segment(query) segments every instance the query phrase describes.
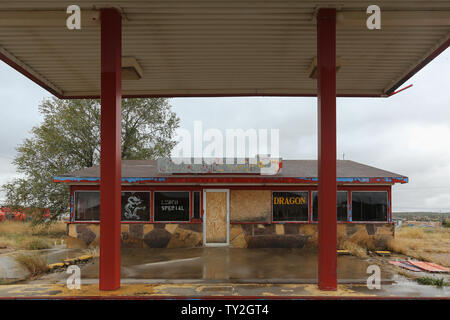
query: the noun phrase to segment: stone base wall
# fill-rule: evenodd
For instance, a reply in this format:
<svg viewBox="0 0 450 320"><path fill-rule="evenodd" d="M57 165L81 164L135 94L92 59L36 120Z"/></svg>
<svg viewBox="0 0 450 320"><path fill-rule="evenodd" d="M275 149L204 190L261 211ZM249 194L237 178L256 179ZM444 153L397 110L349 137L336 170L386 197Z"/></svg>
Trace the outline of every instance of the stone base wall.
<svg viewBox="0 0 450 320"><path fill-rule="evenodd" d="M194 247L201 247L203 244L203 226L200 222L199 224L121 224L121 239L122 247L141 248L171 248ZM100 228L100 224L68 224L67 248L86 248L99 246Z"/></svg>
<svg viewBox="0 0 450 320"><path fill-rule="evenodd" d="M285 248L290 248L317 247L318 241L317 224L297 224L291 223L289 224L232 224L230 227L230 247L241 248L266 248L270 247ZM364 246L368 246L372 248L381 250L386 248L388 241L394 237L395 224L389 223L373 223L351 224L346 223L344 224L338 224L338 244L341 245L344 241L349 240L359 243Z"/></svg>
<svg viewBox="0 0 450 320"><path fill-rule="evenodd" d="M230 224L230 247L237 248L292 248L317 247L317 224ZM121 231L122 247L147 248L172 248L199 247L203 246L203 226L201 222L197 224L121 224ZM348 239L357 242L366 244L376 249L384 249L388 241L394 237L394 223L370 223L346 224L338 224L338 240L339 244ZM68 224L67 248L84 248L99 246L100 224L74 224Z"/></svg>

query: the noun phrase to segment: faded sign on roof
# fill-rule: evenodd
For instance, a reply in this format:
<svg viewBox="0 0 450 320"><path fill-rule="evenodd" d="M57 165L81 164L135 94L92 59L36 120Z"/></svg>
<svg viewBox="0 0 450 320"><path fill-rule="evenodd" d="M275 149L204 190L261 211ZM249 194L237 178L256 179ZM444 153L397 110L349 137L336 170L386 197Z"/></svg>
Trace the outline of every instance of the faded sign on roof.
<svg viewBox="0 0 450 320"><path fill-rule="evenodd" d="M161 158L157 160L157 168L159 173L168 174L179 174L183 173L194 174L211 174L215 173L220 174L249 174L274 175L280 172L282 167L282 158L272 158L269 156L258 156L254 158L204 158L200 159L196 158Z"/></svg>

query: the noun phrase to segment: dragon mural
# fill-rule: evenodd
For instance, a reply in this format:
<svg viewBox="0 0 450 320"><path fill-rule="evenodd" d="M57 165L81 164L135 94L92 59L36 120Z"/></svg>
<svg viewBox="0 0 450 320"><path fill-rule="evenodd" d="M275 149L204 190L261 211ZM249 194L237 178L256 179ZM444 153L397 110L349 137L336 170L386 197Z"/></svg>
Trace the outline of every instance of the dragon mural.
<svg viewBox="0 0 450 320"><path fill-rule="evenodd" d="M141 205L143 201L136 196L134 195L128 198L128 202L127 203L124 207L124 215L126 219L133 219L140 220L140 216L136 213L141 210L145 210L147 208L144 206L139 206Z"/></svg>

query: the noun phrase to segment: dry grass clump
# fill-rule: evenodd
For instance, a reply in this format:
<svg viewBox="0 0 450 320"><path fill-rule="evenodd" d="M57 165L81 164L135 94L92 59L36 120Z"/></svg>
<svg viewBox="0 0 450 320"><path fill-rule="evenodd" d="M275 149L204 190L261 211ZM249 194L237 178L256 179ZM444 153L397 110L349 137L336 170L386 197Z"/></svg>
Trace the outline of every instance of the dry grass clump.
<svg viewBox="0 0 450 320"><path fill-rule="evenodd" d="M348 238L342 235L338 235L338 247L341 249L347 250L353 255L363 259L368 257L367 250L375 246L375 241L368 236L362 229Z"/></svg>
<svg viewBox="0 0 450 320"><path fill-rule="evenodd" d="M423 239L424 237L424 232L422 229L415 227L403 227L405 228L400 228L397 232L397 237L403 238L416 239Z"/></svg>
<svg viewBox="0 0 450 320"><path fill-rule="evenodd" d="M16 221L9 220L5 220L0 223L0 234L13 233L21 233L26 232L26 230L30 225L29 223Z"/></svg>
<svg viewBox="0 0 450 320"><path fill-rule="evenodd" d="M388 242L388 249L392 251L412 257L416 259L434 262L446 266L450 266L450 230L447 228L437 228L423 229L419 227L403 227L396 231L396 236Z"/></svg>
<svg viewBox="0 0 450 320"><path fill-rule="evenodd" d="M342 249L348 250L351 254L360 258L364 259L368 257L366 249L355 243L348 240L347 240L342 243Z"/></svg>
<svg viewBox="0 0 450 320"><path fill-rule="evenodd" d="M95 257L99 257L99 247L92 247L87 250L87 254L90 255L95 258Z"/></svg>
<svg viewBox="0 0 450 320"><path fill-rule="evenodd" d="M48 225L44 225L34 226L29 222L13 221L8 220L0 222L0 248L27 249L36 250L50 248L55 241L60 241L66 237L66 227L65 223L59 222Z"/></svg>
<svg viewBox="0 0 450 320"><path fill-rule="evenodd" d="M28 269L32 277L39 275L48 271L48 267L46 262L42 257L37 254L18 254L14 259Z"/></svg>
<svg viewBox="0 0 450 320"><path fill-rule="evenodd" d="M359 230L347 239L344 234L338 236L338 240L339 248L348 250L353 255L363 258L367 258L367 250L373 251L378 250L389 250L393 252L403 254L416 259L432 262L448 267L450 266L450 229L442 227L436 228L404 227L397 229L394 239L387 235L381 235L369 236L364 229Z"/></svg>
<svg viewBox="0 0 450 320"><path fill-rule="evenodd" d="M4 249L9 248L13 245L13 241L9 239L2 236L0 236L0 249Z"/></svg>
<svg viewBox="0 0 450 320"><path fill-rule="evenodd" d="M365 248L371 250L375 250L376 246L376 240L374 237L370 237L365 231L366 230L359 230L351 236L345 241L347 241L351 242L363 248Z"/></svg>
<svg viewBox="0 0 450 320"><path fill-rule="evenodd" d="M398 253L407 255L408 250L409 252L410 246L410 245L407 240L403 239L396 239L394 238L388 242L388 247L390 251Z"/></svg>
<svg viewBox="0 0 450 320"><path fill-rule="evenodd" d="M54 222L54 223L35 226L31 228L33 228L33 235L37 236L41 236L53 238L58 238L65 237L67 233L67 225L63 222Z"/></svg>
<svg viewBox="0 0 450 320"><path fill-rule="evenodd" d="M52 244L47 241L47 240L39 238L33 238L28 240L27 240L22 243L22 248L29 250L39 250L52 248Z"/></svg>

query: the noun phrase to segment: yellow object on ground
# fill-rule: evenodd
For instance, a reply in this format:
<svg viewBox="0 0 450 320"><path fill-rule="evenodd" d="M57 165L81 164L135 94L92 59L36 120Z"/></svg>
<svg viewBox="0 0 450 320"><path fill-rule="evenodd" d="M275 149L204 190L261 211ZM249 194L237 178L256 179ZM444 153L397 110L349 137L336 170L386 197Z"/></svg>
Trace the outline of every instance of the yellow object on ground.
<svg viewBox="0 0 450 320"><path fill-rule="evenodd" d="M52 270L66 266L68 266L74 264L78 262L84 262L92 259L94 257L91 255L82 255L82 256L74 258L66 259L62 262L50 264L48 266L49 269Z"/></svg>
<svg viewBox="0 0 450 320"><path fill-rule="evenodd" d="M382 256L391 256L391 252L389 251L375 251L376 254Z"/></svg>
<svg viewBox="0 0 450 320"><path fill-rule="evenodd" d="M91 259L94 257L91 255L84 255L77 258L79 261L86 261Z"/></svg>
<svg viewBox="0 0 450 320"><path fill-rule="evenodd" d="M51 271L52 270L58 268L64 267L66 265L63 263L52 263L54 264L49 264L48 267Z"/></svg>
<svg viewBox="0 0 450 320"><path fill-rule="evenodd" d="M69 265L74 263L78 260L76 258L73 258L69 259L65 259L64 262L65 263Z"/></svg>

